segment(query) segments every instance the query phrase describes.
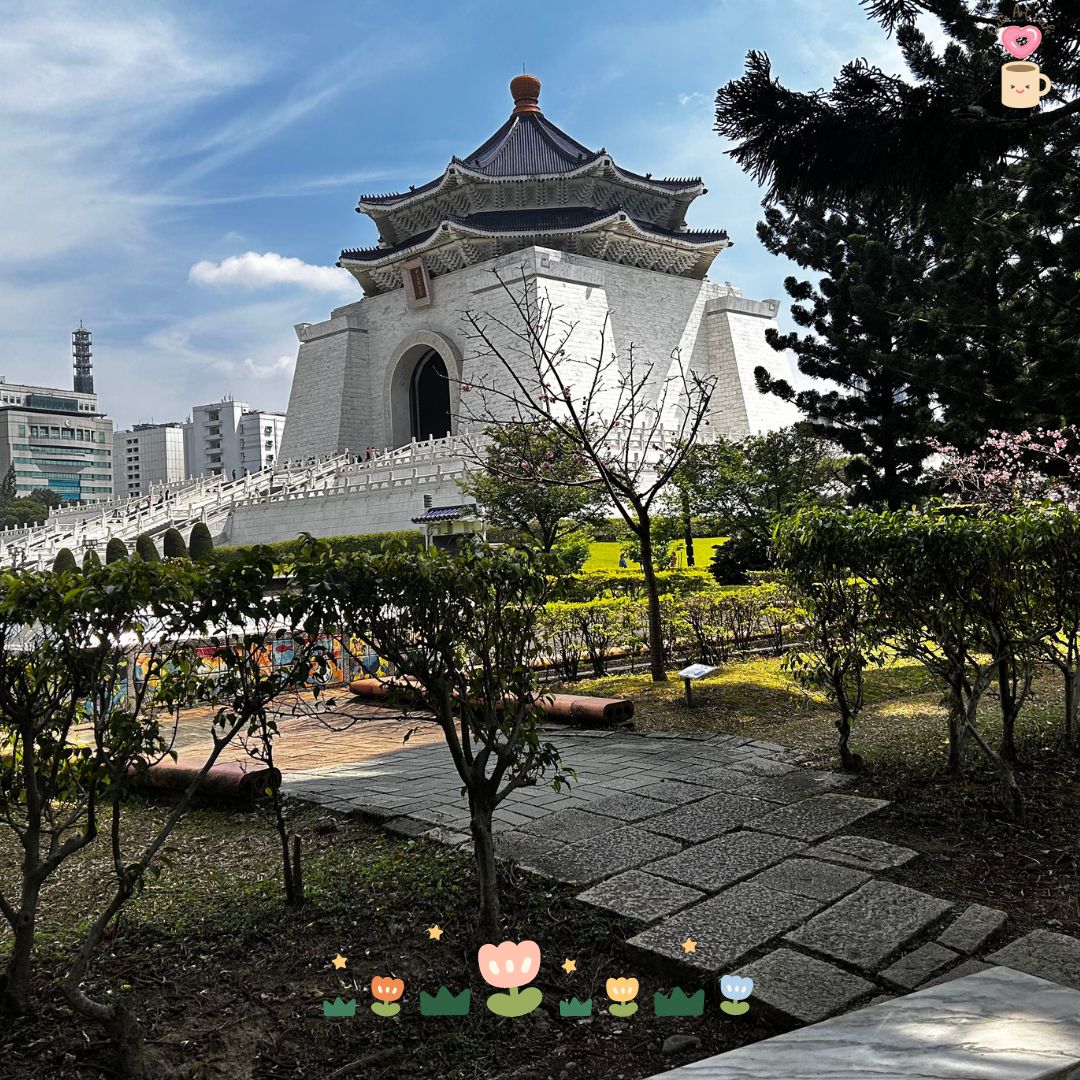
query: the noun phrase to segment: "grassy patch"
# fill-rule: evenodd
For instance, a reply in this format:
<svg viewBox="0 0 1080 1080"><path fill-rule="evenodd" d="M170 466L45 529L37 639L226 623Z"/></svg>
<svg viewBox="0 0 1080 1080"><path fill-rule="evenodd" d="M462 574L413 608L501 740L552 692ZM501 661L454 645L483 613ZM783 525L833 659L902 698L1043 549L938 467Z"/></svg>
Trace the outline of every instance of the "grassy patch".
<svg viewBox="0 0 1080 1080"><path fill-rule="evenodd" d="M590 545L589 556L583 567L584 571L618 569L622 544L618 542L595 542ZM726 541L724 537L694 538L695 565L701 568L707 568L712 559L714 547ZM685 542L680 540L672 544L672 549L676 554L678 567L686 567ZM631 560L630 566L640 565Z"/></svg>

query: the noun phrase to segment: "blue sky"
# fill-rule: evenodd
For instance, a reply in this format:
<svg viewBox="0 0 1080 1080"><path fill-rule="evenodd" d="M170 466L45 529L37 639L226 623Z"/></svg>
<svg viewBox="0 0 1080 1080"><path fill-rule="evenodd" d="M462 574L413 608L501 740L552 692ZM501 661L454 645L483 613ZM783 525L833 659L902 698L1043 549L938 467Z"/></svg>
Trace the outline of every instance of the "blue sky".
<svg viewBox="0 0 1080 1080"><path fill-rule="evenodd" d="M191 405L230 395L261 407L285 409L296 350L293 323L324 319L331 308L361 296L351 277L331 268L341 248L374 243L376 231L353 208L360 194L398 190L439 175L452 155L469 153L504 121L512 106L506 83L524 65L543 80L541 105L553 121L590 147L605 146L621 165L659 175L702 175L710 191L691 208L690 225L726 227L735 243L716 262L711 277L733 282L754 298L783 297L782 280L792 267L762 250L754 235L761 194L728 157L712 128L715 89L741 72L748 49L765 49L785 84L810 89L826 84L844 61L859 55L898 73L900 54L852 0L720 0L687 4L607 0L354 2L68 3L0 1L0 372L10 380L70 386L70 330L82 319L94 331L96 385L101 406L120 425L185 418Z"/></svg>

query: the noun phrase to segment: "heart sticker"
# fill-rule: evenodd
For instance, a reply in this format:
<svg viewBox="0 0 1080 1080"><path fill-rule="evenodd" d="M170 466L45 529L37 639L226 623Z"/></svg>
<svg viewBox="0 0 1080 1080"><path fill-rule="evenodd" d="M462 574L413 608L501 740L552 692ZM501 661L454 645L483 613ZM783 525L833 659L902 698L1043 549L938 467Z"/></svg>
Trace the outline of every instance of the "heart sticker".
<svg viewBox="0 0 1080 1080"><path fill-rule="evenodd" d="M1019 60L1024 60L1033 54L1038 48L1042 40L1042 34L1038 27L1031 25L1021 27L1015 26L1009 26L1002 28L1000 36L1001 44L1010 55Z"/></svg>

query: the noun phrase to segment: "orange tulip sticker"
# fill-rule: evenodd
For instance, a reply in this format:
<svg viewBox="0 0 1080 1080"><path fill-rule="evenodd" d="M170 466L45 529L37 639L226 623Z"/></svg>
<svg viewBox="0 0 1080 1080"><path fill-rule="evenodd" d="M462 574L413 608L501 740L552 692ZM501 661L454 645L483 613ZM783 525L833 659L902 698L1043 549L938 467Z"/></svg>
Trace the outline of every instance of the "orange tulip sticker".
<svg viewBox="0 0 1080 1080"><path fill-rule="evenodd" d="M608 1010L610 1014L624 1019L634 1014L639 1007L633 999L637 996L639 989L639 981L635 978L609 978L606 983L606 994L613 1001Z"/></svg>
<svg viewBox="0 0 1080 1080"><path fill-rule="evenodd" d="M388 1017L396 1015L400 1010L400 1006L397 1002L402 997L404 990L404 980L377 976L372 980L371 989L373 995L377 1000L371 1004L372 1011L381 1016Z"/></svg>

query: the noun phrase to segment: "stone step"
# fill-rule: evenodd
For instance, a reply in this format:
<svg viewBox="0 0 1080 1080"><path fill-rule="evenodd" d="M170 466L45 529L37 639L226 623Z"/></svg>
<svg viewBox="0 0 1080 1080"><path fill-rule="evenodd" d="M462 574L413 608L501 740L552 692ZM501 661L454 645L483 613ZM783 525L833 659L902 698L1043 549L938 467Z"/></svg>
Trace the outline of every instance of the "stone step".
<svg viewBox="0 0 1080 1080"><path fill-rule="evenodd" d="M933 1080L1066 1080L1080 1078L1080 992L1009 968L998 967L862 1009L657 1075L652 1080ZM805 990L813 993L813 977Z"/></svg>

